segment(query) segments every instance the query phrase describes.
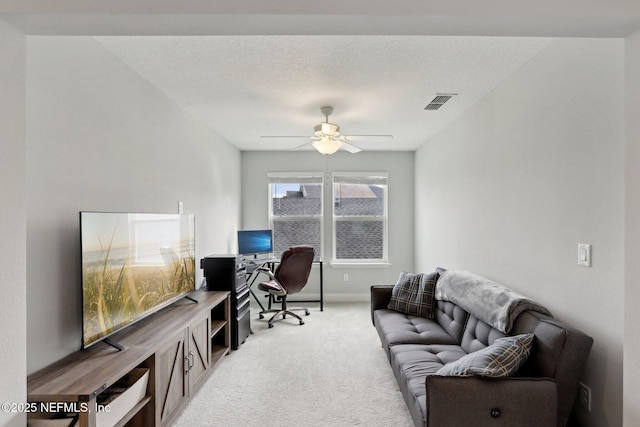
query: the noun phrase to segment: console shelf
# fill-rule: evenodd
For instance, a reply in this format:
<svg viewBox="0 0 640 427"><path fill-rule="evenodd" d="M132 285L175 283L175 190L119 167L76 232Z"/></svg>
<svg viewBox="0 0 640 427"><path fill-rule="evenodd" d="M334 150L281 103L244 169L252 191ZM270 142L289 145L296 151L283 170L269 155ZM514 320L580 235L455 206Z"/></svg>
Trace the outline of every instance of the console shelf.
<svg viewBox="0 0 640 427"><path fill-rule="evenodd" d="M212 338L223 328L226 326L227 322L223 320L216 320L212 319L211 322L211 330Z"/></svg>
<svg viewBox="0 0 640 427"><path fill-rule="evenodd" d="M131 409L119 422L113 426L116 427L125 426L133 417L137 415L137 413L149 403L151 399L151 396L146 396Z"/></svg>
<svg viewBox="0 0 640 427"><path fill-rule="evenodd" d="M84 427L96 427L97 397L120 379L138 368L149 369L148 383L143 398L114 425L149 426L168 426L195 391L230 350L229 303L229 291L197 291L190 295L196 302L183 299L112 336L111 340L123 346L124 350L120 351L105 343L98 343L87 349L79 351L29 376L27 383L28 402L68 402L67 408L81 408L75 413L79 418L79 426ZM30 414L29 418L50 418L57 415L50 413Z"/></svg>

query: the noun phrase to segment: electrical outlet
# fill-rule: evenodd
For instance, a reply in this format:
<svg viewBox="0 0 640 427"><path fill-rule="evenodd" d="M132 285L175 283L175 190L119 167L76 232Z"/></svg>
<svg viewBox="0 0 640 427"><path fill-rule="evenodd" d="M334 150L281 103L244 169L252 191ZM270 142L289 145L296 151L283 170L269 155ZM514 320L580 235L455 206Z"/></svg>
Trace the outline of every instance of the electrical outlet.
<svg viewBox="0 0 640 427"><path fill-rule="evenodd" d="M179 202L178 205L178 212L179 214L183 214L183 202Z"/></svg>
<svg viewBox="0 0 640 427"><path fill-rule="evenodd" d="M349 281L349 275L348 273L344 273L343 277L344 281Z"/></svg>
<svg viewBox="0 0 640 427"><path fill-rule="evenodd" d="M578 401L579 405L591 412L591 391L589 387L582 383L579 383L578 394Z"/></svg>

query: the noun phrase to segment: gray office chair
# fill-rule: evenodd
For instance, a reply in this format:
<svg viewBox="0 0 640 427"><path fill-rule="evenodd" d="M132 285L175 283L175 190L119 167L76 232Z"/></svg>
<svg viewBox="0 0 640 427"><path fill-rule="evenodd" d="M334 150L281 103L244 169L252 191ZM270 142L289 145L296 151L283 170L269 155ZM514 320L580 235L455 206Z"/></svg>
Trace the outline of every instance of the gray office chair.
<svg viewBox="0 0 640 427"><path fill-rule="evenodd" d="M282 305L280 309L271 309L264 310L259 313L259 318L263 319L265 313L275 313L268 321L269 328L273 327L273 321L280 316L284 319L286 315L290 315L298 319L301 325L305 324L301 317L291 310L304 310L306 315L310 314L308 308L287 308L287 295L296 293L303 289L307 282L315 255L314 247L303 245L291 247L282 254L280 262L274 272L265 267L261 267L256 270L268 275L270 280L262 282L258 285L258 289L269 293L270 298L279 297Z"/></svg>

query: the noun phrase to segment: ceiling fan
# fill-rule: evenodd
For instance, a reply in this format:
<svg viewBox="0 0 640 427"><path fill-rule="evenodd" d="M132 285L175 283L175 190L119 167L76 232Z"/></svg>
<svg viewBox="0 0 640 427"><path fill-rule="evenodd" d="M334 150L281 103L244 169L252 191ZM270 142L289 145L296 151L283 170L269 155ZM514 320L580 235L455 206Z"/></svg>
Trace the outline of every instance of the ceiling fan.
<svg viewBox="0 0 640 427"><path fill-rule="evenodd" d="M333 107L329 106L324 106L320 108L321 114L325 116L325 121L314 126L314 132L312 136L261 136L261 138L309 138L311 141L295 148L292 150L298 150L310 144L322 154L329 155L334 153L341 148L351 153L359 153L361 149L350 143L350 138L358 137L375 138L393 139L393 135L341 135L339 126L329 122L328 117L333 113Z"/></svg>

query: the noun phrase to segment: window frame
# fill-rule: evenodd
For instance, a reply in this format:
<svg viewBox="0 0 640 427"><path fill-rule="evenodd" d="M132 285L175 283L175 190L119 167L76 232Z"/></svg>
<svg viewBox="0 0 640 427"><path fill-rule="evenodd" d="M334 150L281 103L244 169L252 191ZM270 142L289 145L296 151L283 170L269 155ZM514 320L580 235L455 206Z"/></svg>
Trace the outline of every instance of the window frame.
<svg viewBox="0 0 640 427"><path fill-rule="evenodd" d="M388 249L389 243L388 235L389 215L388 207L389 185L389 176L388 172L333 172L331 175L331 209L332 231L332 257L331 264L338 266L342 265L346 266L351 265L389 265ZM337 223L339 220L348 221L377 221L382 219L383 227L383 231L382 258L371 258L367 259L363 258L337 258ZM354 183L371 184L382 181L384 198L383 203L383 216L361 215L337 215L336 212L336 179L343 179Z"/></svg>
<svg viewBox="0 0 640 427"><path fill-rule="evenodd" d="M292 221L310 219L319 219L320 225L320 247L317 252L317 257L324 253L324 236L325 224L324 203L325 191L324 193L325 181L325 176L324 172L270 172L267 174L268 196L268 225L274 232L274 241L275 237L274 217L282 221ZM320 197L320 207L319 214L295 215L274 215L273 210L273 203L274 199L273 184L280 184L284 184L288 183L295 184L302 184L306 183L319 185L321 190Z"/></svg>

